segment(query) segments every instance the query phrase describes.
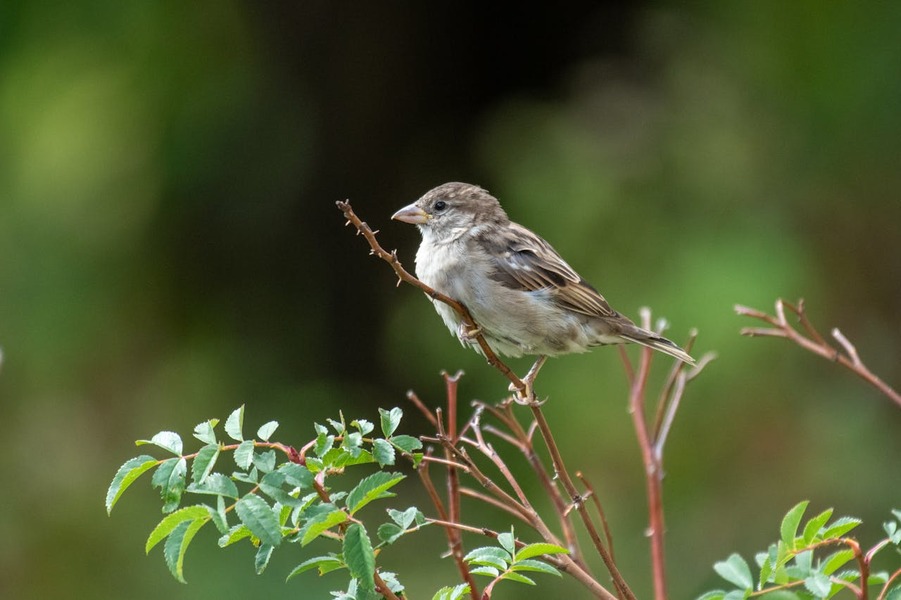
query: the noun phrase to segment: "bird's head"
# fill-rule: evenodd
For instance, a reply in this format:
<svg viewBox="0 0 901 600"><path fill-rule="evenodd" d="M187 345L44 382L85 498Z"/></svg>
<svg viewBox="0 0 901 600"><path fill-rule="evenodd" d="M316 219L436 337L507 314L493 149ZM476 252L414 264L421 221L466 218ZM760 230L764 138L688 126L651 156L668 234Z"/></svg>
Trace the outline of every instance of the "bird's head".
<svg viewBox="0 0 901 600"><path fill-rule="evenodd" d="M451 181L429 191L415 202L399 210L393 215L392 219L417 225L424 236L431 236L437 241L449 241L479 225L502 224L508 221L507 216L496 199L485 190L475 185Z"/></svg>

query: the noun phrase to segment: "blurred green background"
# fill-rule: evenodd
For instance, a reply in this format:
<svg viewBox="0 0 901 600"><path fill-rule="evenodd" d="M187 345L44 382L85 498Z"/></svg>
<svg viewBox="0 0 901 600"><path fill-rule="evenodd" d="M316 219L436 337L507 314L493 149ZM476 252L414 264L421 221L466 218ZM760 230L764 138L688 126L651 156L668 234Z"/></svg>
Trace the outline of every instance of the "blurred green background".
<svg viewBox="0 0 901 600"><path fill-rule="evenodd" d="M404 433L429 432L403 398L410 387L432 406L443 397L438 371L463 369L462 398L500 399L507 384L477 356L460 348L419 292L394 285L394 277L344 225L333 201L346 198L410 267L419 236L412 227L388 221L391 213L437 184L456 179L481 184L496 194L514 219L539 231L621 311L634 317L643 304L668 317L675 340L698 327L697 354L714 349L720 356L688 392L669 441L665 482L671 598L688 598L719 584L710 566L736 550L749 559L777 536L779 518L798 500L867 519L860 539L875 542L890 508L901 507L900 408L835 366L778 340L740 338L735 302L770 310L776 297L806 298L812 318L826 331L837 324L890 385L901 387L901 224L901 3L637 2L614 8L587 2L525 8L442 2L151 2L86 0L75 3L2 2L0 14L0 413L5 450L0 456L4 488L0 524L0 596L18 598L326 598L342 579L308 574L284 584L289 569L318 550L280 549L265 575L255 577L248 547L216 548L214 532L204 530L188 551L185 587L172 580L158 550L145 558L142 542L160 516L158 499L145 478L106 516L102 500L115 469L137 452L132 441L169 428L188 435L195 424L246 403L248 429L277 418L279 440L300 445L312 436L312 423L338 413L375 420L377 407L404 406ZM621 568L641 598L650 595L644 487L617 351L602 349L550 362L539 380L549 418L571 467L591 477L608 509ZM438 531L399 544L386 558L417 599L456 579ZM586 597L575 583L544 580L537 591L502 585L498 598ZM507 517L465 505L467 521L505 529ZM427 502L412 478L395 507Z"/></svg>

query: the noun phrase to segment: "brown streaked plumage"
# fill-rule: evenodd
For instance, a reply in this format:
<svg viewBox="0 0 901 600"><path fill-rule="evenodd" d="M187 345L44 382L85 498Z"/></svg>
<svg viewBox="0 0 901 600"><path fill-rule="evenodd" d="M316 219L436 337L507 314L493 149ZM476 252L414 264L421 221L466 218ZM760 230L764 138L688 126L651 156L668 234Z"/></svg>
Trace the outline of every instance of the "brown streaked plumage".
<svg viewBox="0 0 901 600"><path fill-rule="evenodd" d="M493 352L506 356L537 355L539 359L530 374L533 379L545 357L586 351L595 346L633 342L647 346L691 364L695 361L672 341L639 327L610 307L604 297L563 260L550 244L528 229L510 220L496 199L485 190L475 185L453 182L433 188L414 203L399 210L392 218L417 225L423 238L416 256L416 274L424 283L464 304L469 310ZM436 309L452 332L464 343L479 349L472 336L463 331L460 318L448 305L435 301Z"/></svg>

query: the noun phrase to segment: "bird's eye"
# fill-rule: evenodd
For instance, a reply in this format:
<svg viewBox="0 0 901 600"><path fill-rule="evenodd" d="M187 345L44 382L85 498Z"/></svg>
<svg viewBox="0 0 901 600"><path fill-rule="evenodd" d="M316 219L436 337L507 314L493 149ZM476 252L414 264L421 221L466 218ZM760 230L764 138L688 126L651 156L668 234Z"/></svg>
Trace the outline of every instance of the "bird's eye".
<svg viewBox="0 0 901 600"><path fill-rule="evenodd" d="M447 203L442 200L438 200L434 205L434 209L437 211L444 211L447 207Z"/></svg>

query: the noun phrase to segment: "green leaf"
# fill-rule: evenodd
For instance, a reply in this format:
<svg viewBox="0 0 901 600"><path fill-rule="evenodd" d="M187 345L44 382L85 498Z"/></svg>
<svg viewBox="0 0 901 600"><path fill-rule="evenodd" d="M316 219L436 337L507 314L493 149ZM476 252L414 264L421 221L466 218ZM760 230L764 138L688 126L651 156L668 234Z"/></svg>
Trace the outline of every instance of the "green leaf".
<svg viewBox="0 0 901 600"><path fill-rule="evenodd" d="M261 544L255 557L255 570L257 574L262 574L268 564L275 547L268 544Z"/></svg>
<svg viewBox="0 0 901 600"><path fill-rule="evenodd" d="M183 521L170 533L164 545L164 556L166 563L174 577L181 583L186 583L183 574L183 564L186 551L193 538L202 526L210 520L206 518L189 521Z"/></svg>
<svg viewBox="0 0 901 600"><path fill-rule="evenodd" d="M327 556L320 556L309 559L305 561L293 569L286 578L286 581L301 573L315 568L319 570L319 575L323 575L332 571L346 566L340 559L333 555Z"/></svg>
<svg viewBox="0 0 901 600"><path fill-rule="evenodd" d="M840 550L830 555L823 561L821 569L822 573L826 575L830 575L834 573L839 569L850 561L854 559L854 552L850 549L843 549L845 550Z"/></svg>
<svg viewBox="0 0 901 600"><path fill-rule="evenodd" d="M254 440L248 440L241 443L234 451L234 459L236 464L240 469L245 470L249 469L253 463L254 449Z"/></svg>
<svg viewBox="0 0 901 600"><path fill-rule="evenodd" d="M416 450L422 449L422 443L418 438L407 435L398 435L392 437L389 441L397 448L403 452L409 454Z"/></svg>
<svg viewBox="0 0 901 600"><path fill-rule="evenodd" d="M269 421L260 427L257 432L257 435L261 440L268 441L280 424L276 421Z"/></svg>
<svg viewBox="0 0 901 600"><path fill-rule="evenodd" d="M724 579L745 590L753 589L753 580L750 569L746 561L738 553L733 553L724 561L715 563L714 570Z"/></svg>
<svg viewBox="0 0 901 600"><path fill-rule="evenodd" d="M496 577L500 574L499 570L493 567L487 566L481 566L470 570L470 573L474 575L483 575L492 577Z"/></svg>
<svg viewBox="0 0 901 600"><path fill-rule="evenodd" d="M370 502L379 498L394 496L386 491L405 478L403 474L397 473L377 472L359 481L361 482L348 494L345 504L352 515Z"/></svg>
<svg viewBox="0 0 901 600"><path fill-rule="evenodd" d="M829 594L832 588L832 584L828 576L821 573L815 573L804 580L804 587L816 597L819 598L826 598Z"/></svg>
<svg viewBox="0 0 901 600"><path fill-rule="evenodd" d="M281 529L276 515L268 503L258 496L253 494L247 494L236 503L235 508L238 517L262 543L277 546L281 543Z"/></svg>
<svg viewBox="0 0 901 600"><path fill-rule="evenodd" d="M171 534L174 529L183 522L202 519L209 519L210 515L207 507L203 505L195 505L180 509L168 515L161 520L150 534L145 544L145 553L149 553L152 548L166 537Z"/></svg>
<svg viewBox="0 0 901 600"><path fill-rule="evenodd" d="M239 442L244 441L243 430L244 404L232 412L227 419L224 426L226 434L232 439Z"/></svg>
<svg viewBox="0 0 901 600"><path fill-rule="evenodd" d="M375 426L370 421L363 419L358 419L351 422L351 425L358 429L361 435L364 436L373 431Z"/></svg>
<svg viewBox="0 0 901 600"><path fill-rule="evenodd" d="M381 430L384 436L390 437L398 427L404 412L398 407L394 407L389 411L379 408L378 410L380 417Z"/></svg>
<svg viewBox="0 0 901 600"><path fill-rule="evenodd" d="M243 524L237 524L227 531L228 532L220 537L218 541L218 545L223 548L244 539L252 536L252 532Z"/></svg>
<svg viewBox="0 0 901 600"><path fill-rule="evenodd" d="M494 546L487 546L474 549L464 557L464 561L470 564L495 567L500 571L504 571L508 568L511 558L508 552L502 548Z"/></svg>
<svg viewBox="0 0 901 600"><path fill-rule="evenodd" d="M833 539L841 537L855 528L863 522L859 519L850 517L840 517L834 521L823 531L822 536L824 540Z"/></svg>
<svg viewBox="0 0 901 600"><path fill-rule="evenodd" d="M800 502L790 509L783 519L780 528L780 537L787 547L791 549L795 549L794 541L801 520L806 509L810 502L806 500Z"/></svg>
<svg viewBox="0 0 901 600"><path fill-rule="evenodd" d="M829 508L809 520L805 526L802 535L804 541L804 545L807 546L811 544L816 536L816 535L829 519L833 513L833 509Z"/></svg>
<svg viewBox="0 0 901 600"><path fill-rule="evenodd" d="M167 514L177 508L185 487L185 479L187 471L187 464L185 458L171 458L160 463L151 480L152 487L160 489L161 498L164 504L162 511Z"/></svg>
<svg viewBox="0 0 901 600"><path fill-rule="evenodd" d="M404 529L408 529L415 522L419 525L421 525L426 521L422 513L417 507L413 506L404 511L400 511L393 509L388 509L388 516L398 525Z"/></svg>
<svg viewBox="0 0 901 600"><path fill-rule="evenodd" d="M406 530L395 523L383 523L378 527L377 536L383 543L391 544L397 540L397 539L405 534Z"/></svg>
<svg viewBox="0 0 901 600"><path fill-rule="evenodd" d="M459 584L459 585L452 587L447 586L439 589L433 597L432 600L459 600L470 593L470 586L467 584Z"/></svg>
<svg viewBox="0 0 901 600"><path fill-rule="evenodd" d="M878 571L880 572L871 573L867 580L868 585L878 585L886 583L888 580L888 571Z"/></svg>
<svg viewBox="0 0 901 600"><path fill-rule="evenodd" d="M202 484L214 467L219 454L219 447L216 443L205 446L199 450L192 463L192 478L194 482Z"/></svg>
<svg viewBox="0 0 901 600"><path fill-rule="evenodd" d="M255 455L253 455L253 464L258 470L264 473L269 473L275 469L276 457L274 450L269 450Z"/></svg>
<svg viewBox="0 0 901 600"><path fill-rule="evenodd" d="M384 439L378 438L373 441L373 445L372 454L374 459L378 462L380 467L382 467L395 464L395 451L393 446L389 442Z"/></svg>
<svg viewBox="0 0 901 600"><path fill-rule="evenodd" d="M715 591L710 591L697 598L697 600L722 600L725 598L726 592L722 590L713 590Z"/></svg>
<svg viewBox="0 0 901 600"><path fill-rule="evenodd" d="M304 503L297 498L292 496L285 490L281 486L285 483L287 479L283 472L273 471L264 476L260 481L259 485L262 492L284 506L293 507L302 505Z"/></svg>
<svg viewBox="0 0 901 600"><path fill-rule="evenodd" d="M342 435L345 431L345 426L343 420L343 414L341 420L337 421L329 418L326 419L327 421L333 428L336 432L337 435Z"/></svg>
<svg viewBox="0 0 901 600"><path fill-rule="evenodd" d="M194 437L206 444L218 444L214 430L219 421L218 419L211 419L200 423L194 428L193 433Z"/></svg>
<svg viewBox="0 0 901 600"><path fill-rule="evenodd" d="M294 463L288 462L280 466L276 471L285 475L285 479L288 484L303 489L308 489L312 487L314 478L312 473L304 466Z"/></svg>
<svg viewBox="0 0 901 600"><path fill-rule="evenodd" d="M522 547L515 555L514 560L518 562L522 560L532 558L537 556L553 554L569 554L568 550L558 545L547 543L535 543Z"/></svg>
<svg viewBox="0 0 901 600"><path fill-rule="evenodd" d="M506 572L501 578L504 579L526 584L531 585L536 585L534 581L530 578L515 572Z"/></svg>
<svg viewBox="0 0 901 600"><path fill-rule="evenodd" d="M239 497L239 492L237 487L233 481L227 476L221 473L211 473L206 478L202 484L197 483L193 483L188 486L187 491L199 494L207 494L219 496L224 496L236 499Z"/></svg>
<svg viewBox="0 0 901 600"><path fill-rule="evenodd" d="M318 424L314 424L314 427L317 433L316 442L314 446L314 452L316 456L321 458L323 455L333 447L335 436L328 434L328 429L323 426Z"/></svg>
<svg viewBox="0 0 901 600"><path fill-rule="evenodd" d="M510 568L514 571L531 571L544 573L562 577L562 574L556 568L551 565L541 561L532 559L524 559L513 564Z"/></svg>
<svg viewBox="0 0 901 600"><path fill-rule="evenodd" d="M511 560L514 555L515 551L515 539L511 528L511 532L506 532L499 534L497 539L501 547L508 552Z"/></svg>
<svg viewBox="0 0 901 600"><path fill-rule="evenodd" d="M346 521L348 517L344 511L336 508L332 505L322 505L331 507L331 511L321 513L310 519L304 526L302 532L301 545L305 546L312 541L322 533L335 526Z"/></svg>
<svg viewBox="0 0 901 600"><path fill-rule="evenodd" d="M136 441L136 445L141 445L150 444L155 445L172 453L179 456L181 455L183 447L182 439L177 433L169 431L161 431L155 435L149 440L140 440Z"/></svg>
<svg viewBox="0 0 901 600"><path fill-rule="evenodd" d="M217 498L217 508L208 507L212 521L216 527L220 534L225 534L228 532L229 528L225 507L224 497L220 495Z"/></svg>
<svg viewBox="0 0 901 600"><path fill-rule="evenodd" d="M405 588L398 580L395 573L388 571L380 571L380 577L390 590L397 595L401 595Z"/></svg>
<svg viewBox="0 0 901 600"><path fill-rule="evenodd" d="M108 515L121 496L130 485L142 474L161 462L149 455L142 455L137 457L130 459L121 466L114 477L107 491L105 503Z"/></svg>
<svg viewBox="0 0 901 600"><path fill-rule="evenodd" d="M374 591L375 557L371 543L364 527L358 523L352 523L345 532L343 543L343 555L350 572L357 580L360 588L369 592Z"/></svg>
<svg viewBox="0 0 901 600"><path fill-rule="evenodd" d="M901 600L901 583L891 588L885 596L885 600Z"/></svg>

